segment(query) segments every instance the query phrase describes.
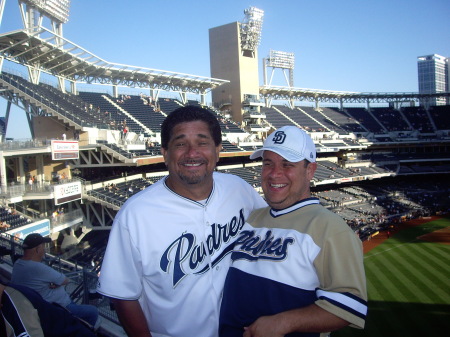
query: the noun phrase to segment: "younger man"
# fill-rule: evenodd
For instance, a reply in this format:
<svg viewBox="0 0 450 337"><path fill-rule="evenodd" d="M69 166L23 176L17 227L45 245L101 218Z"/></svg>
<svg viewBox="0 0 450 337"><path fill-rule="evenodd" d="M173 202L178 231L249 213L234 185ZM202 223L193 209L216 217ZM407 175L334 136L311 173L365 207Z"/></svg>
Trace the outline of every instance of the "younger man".
<svg viewBox="0 0 450 337"><path fill-rule="evenodd" d="M277 130L267 138L262 149L255 151L249 158L263 157L262 186L266 200L270 207L254 211L247 221L246 228L239 234L232 257L233 264L226 279L220 317L220 337L240 337L327 336L329 332L339 329L350 324L363 329L367 310L367 299L361 242L342 219L319 204L319 200L310 195L310 184L317 166L315 145L306 132L294 126L286 126Z"/></svg>

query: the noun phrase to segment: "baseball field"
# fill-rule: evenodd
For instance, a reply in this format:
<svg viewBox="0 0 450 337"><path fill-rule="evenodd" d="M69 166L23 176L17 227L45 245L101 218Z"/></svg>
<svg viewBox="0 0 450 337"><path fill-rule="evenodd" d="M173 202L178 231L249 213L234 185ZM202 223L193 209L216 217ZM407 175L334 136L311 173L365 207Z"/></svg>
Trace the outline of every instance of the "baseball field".
<svg viewBox="0 0 450 337"><path fill-rule="evenodd" d="M342 336L350 337L357 336L378 337L401 336L411 337L416 336L441 336L448 335L450 330L450 217L431 217L403 223L388 234L384 232L374 236L371 240L364 243L364 258L368 289L369 307L365 330L361 330L348 327L332 334L333 337Z"/></svg>

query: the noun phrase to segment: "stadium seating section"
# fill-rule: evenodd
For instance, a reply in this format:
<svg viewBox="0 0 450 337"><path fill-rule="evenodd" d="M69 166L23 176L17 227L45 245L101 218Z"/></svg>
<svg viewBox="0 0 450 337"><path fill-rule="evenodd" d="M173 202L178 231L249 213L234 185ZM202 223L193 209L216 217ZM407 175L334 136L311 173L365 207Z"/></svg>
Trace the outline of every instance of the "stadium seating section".
<svg viewBox="0 0 450 337"><path fill-rule="evenodd" d="M248 154L262 145L263 137L247 142L238 141L250 137L246 130L260 128L266 132L288 125L295 125L309 131L315 141L317 152L317 169L311 185L312 192L324 206L339 214L363 241L378 231L394 226L403 219L448 212L450 205L449 195L450 181L445 181L441 176L449 177L450 169L449 133L450 127L450 105L433 107L426 109L420 106L395 109L391 107L347 107L343 108L300 106L275 105L261 108L262 121L250 121L251 125L239 125L222 112L212 107L206 107L219 121L223 136L222 150L224 158L241 157L228 165L219 165L217 170L224 173L238 175L261 193L261 162L248 160ZM171 111L184 105L179 99L163 97L153 99L144 94L121 94L117 98L107 93L81 91L76 95L62 92L49 84L31 84L25 77L2 72L0 76L0 85L12 90L43 110L46 116L56 116L80 130L84 127L123 131L125 125L136 137L132 143L146 146L138 150L127 147L123 138L113 142L98 138L92 145L107 153L112 153L126 164L129 159L161 156L160 145L155 136L160 133L163 120ZM92 185L86 189L83 196L90 203L115 214L128 199L165 176L159 168L149 172L141 169L128 176L119 170L125 165L116 170L105 168L103 176L85 174L82 178ZM107 230L93 230L86 233L75 233L83 238L80 245L67 251L61 251L61 256L48 260L49 264L57 262L61 270L72 273L82 270L94 274L88 286L95 289L95 275L99 272L108 237ZM37 219L25 211L6 206L0 209L0 231L2 235L9 230L30 224ZM14 260L18 257L11 241L0 240L0 263L7 254ZM105 306L103 314L117 321L105 298L94 303L99 307ZM81 282L71 290L73 298L83 295ZM0 132L4 135L5 121L0 118ZM198 101L188 100L186 104L200 106ZM424 147L422 143L433 142L433 146ZM407 146L416 141L418 146Z"/></svg>

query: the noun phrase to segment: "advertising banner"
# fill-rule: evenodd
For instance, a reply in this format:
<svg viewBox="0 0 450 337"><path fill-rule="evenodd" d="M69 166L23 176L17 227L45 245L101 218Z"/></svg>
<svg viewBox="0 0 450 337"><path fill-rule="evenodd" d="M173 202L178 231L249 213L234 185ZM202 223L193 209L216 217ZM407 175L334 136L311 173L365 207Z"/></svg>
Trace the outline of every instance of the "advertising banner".
<svg viewBox="0 0 450 337"><path fill-rule="evenodd" d="M78 141L70 141L56 140L52 140L51 143L52 156L52 160L57 160L78 159L79 157L79 146Z"/></svg>
<svg viewBox="0 0 450 337"><path fill-rule="evenodd" d="M22 240L28 235L32 233L38 233L45 237L46 236L50 235L50 220L48 219L44 219L25 226L23 226L6 231L5 233Z"/></svg>
<svg viewBox="0 0 450 337"><path fill-rule="evenodd" d="M68 183L66 184L56 185L54 189L55 206L56 205L58 205L72 201L81 199L81 195L82 189L81 182L77 181L75 182Z"/></svg>

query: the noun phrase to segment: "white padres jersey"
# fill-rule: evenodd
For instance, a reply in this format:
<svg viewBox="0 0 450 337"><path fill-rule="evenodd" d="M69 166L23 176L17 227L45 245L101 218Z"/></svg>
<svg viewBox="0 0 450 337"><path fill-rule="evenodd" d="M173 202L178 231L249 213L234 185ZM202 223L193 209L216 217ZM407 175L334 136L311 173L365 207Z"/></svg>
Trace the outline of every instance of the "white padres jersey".
<svg viewBox="0 0 450 337"><path fill-rule="evenodd" d="M314 303L326 310L350 322L352 326L363 328L367 311L367 296L363 260L362 243L345 222L338 216L320 205L318 198L307 198L286 209L276 211L269 207L253 212L239 236L232 257L232 266L226 279L220 317L220 337L242 337L244 327L250 325L259 317L307 306ZM325 336L329 334L309 333L292 333L285 336Z"/></svg>
<svg viewBox="0 0 450 337"><path fill-rule="evenodd" d="M113 298L128 300L139 300L153 336L180 336L212 337L218 335L218 324L220 303L234 241L244 226L245 220L253 210L267 205L254 189L240 178L233 175L214 172L214 184L212 192L204 204L183 197L170 190L162 179L128 200L118 213L114 221L102 266L98 287L100 293Z"/></svg>

